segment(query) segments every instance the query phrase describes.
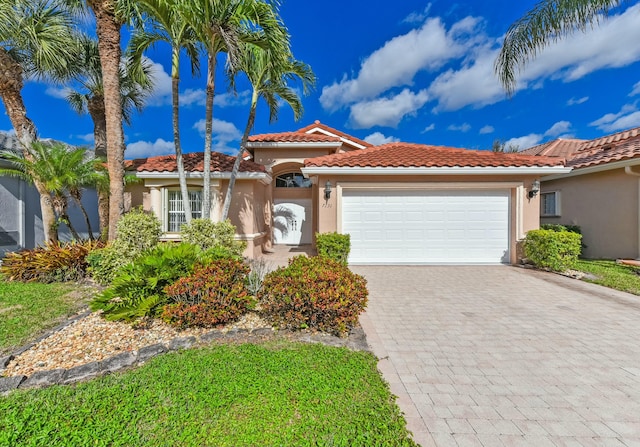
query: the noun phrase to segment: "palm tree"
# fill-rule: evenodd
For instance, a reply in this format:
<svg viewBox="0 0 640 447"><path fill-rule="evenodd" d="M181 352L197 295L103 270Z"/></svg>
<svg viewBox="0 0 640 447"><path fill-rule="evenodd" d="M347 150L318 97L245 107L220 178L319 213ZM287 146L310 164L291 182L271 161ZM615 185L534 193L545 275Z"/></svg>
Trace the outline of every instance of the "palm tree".
<svg viewBox="0 0 640 447"><path fill-rule="evenodd" d="M61 143L52 144L39 142L34 142L29 153L31 157L26 157L22 154L9 151L2 152L0 156L14 166L0 169L0 174L19 178L30 183L40 182L46 190L54 207L56 218L55 227L56 237L52 240L57 240L57 231L59 223L66 223L73 237L77 240L81 238L70 221L68 213L68 197L71 196L78 204L86 220L90 237L93 238L91 226L87 212L81 202L81 189L87 186L95 186L105 177L96 168L95 160L87 157L87 152L82 148L71 148Z"/></svg>
<svg viewBox="0 0 640 447"><path fill-rule="evenodd" d="M60 80L66 79L73 74L75 57L77 50L71 14L55 0L0 0L0 96L22 147L24 157L28 160L32 159L31 147L38 137L36 127L29 117L21 94L25 78L33 77ZM45 240L56 240L55 221L55 213L51 197L43 184L35 180L34 185L39 193Z"/></svg>
<svg viewBox="0 0 640 447"><path fill-rule="evenodd" d="M102 75L97 41L85 36L82 40L82 52L79 56L82 71L75 76L78 87L67 95L67 100L73 110L80 114L88 113L93 121L94 129L95 156L104 161L107 157L107 141L106 116ZM141 111L144 105L144 101L153 88L153 83L150 77L150 65L142 59L127 58L125 62L120 66L120 94L122 106L122 115L125 123L130 124L134 110ZM99 188L98 193L98 208L100 227L104 237L107 237L109 220L109 188Z"/></svg>
<svg viewBox="0 0 640 447"><path fill-rule="evenodd" d="M195 28L197 34L207 53L207 72L205 110L205 131L203 205L202 218L210 219L210 172L212 140L213 106L215 87L215 76L217 65L217 58L220 53L227 53L227 67L233 71L239 57L241 43L255 43L268 47L287 38L287 33L277 12L277 1L243 0L200 0L189 4L192 6L184 13Z"/></svg>
<svg viewBox="0 0 640 447"><path fill-rule="evenodd" d="M158 42L167 42L171 47L172 108L172 119L174 142L179 179L185 217L187 223L192 220L191 207L184 166L180 135L179 118L179 101L180 61L181 49L185 50L191 64L192 74L197 75L199 71L199 57L198 41L193 28L183 13L188 3L181 3L170 0L144 0L142 4L152 20L151 29L139 32L133 35L130 45L136 58L141 58L144 51Z"/></svg>
<svg viewBox="0 0 640 447"><path fill-rule="evenodd" d="M223 206L222 220L227 220L236 178L246 147L249 134L254 125L257 106L259 98L264 99L269 108L271 123L277 119L281 100L291 107L296 121L302 116L303 107L299 97L295 90L289 86L289 81L302 81L303 93L307 94L309 90L315 83L315 76L309 66L299 61L294 60L287 42L286 46L282 47L279 52L268 50L252 44L245 44L237 65L237 71L244 73L252 85L252 92L250 108L247 122L241 142L239 152L235 160ZM235 75L230 78L235 80Z"/></svg>
<svg viewBox="0 0 640 447"><path fill-rule="evenodd" d="M537 5L509 27L504 40L502 48L494 66L495 71L509 95L513 94L517 85L517 75L529 61L535 57L540 50L561 38L578 30L585 31L589 25L596 24L615 7L621 4L623 0L542 0Z"/></svg>

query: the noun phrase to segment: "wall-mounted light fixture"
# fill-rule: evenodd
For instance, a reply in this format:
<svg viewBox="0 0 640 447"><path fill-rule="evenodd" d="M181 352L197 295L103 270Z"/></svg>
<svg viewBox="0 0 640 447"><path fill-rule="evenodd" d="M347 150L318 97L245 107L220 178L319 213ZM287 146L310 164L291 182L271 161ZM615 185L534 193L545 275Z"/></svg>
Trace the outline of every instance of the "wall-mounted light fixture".
<svg viewBox="0 0 640 447"><path fill-rule="evenodd" d="M331 195L332 190L332 186L330 181L328 179L327 182L325 184L324 192L324 196L325 200L329 200Z"/></svg>
<svg viewBox="0 0 640 447"><path fill-rule="evenodd" d="M530 199L534 197L539 193L540 189L540 184L539 180L535 180L532 184L528 192L528 196Z"/></svg>

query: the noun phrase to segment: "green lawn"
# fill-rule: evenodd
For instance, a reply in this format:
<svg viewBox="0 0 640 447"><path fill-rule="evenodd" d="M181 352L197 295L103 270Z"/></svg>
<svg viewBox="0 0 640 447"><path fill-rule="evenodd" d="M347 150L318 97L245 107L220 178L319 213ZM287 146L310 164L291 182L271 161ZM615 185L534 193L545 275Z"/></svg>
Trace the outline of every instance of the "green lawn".
<svg viewBox="0 0 640 447"><path fill-rule="evenodd" d="M74 386L57 386L45 389L18 391L0 399L0 446L59 446L80 445L105 446L416 446L405 429L405 423L388 389L376 369L376 359L372 354L314 344L272 342L267 344L226 345L183 351L157 357L141 368L104 377Z"/></svg>
<svg viewBox="0 0 640 447"><path fill-rule="evenodd" d="M636 273L636 269L627 266L616 264L616 261L606 260L579 260L575 268L577 270L592 274L598 278L594 280L586 279L586 281L591 282L622 291L640 295L640 276Z"/></svg>
<svg viewBox="0 0 640 447"><path fill-rule="evenodd" d="M78 297L68 295L74 286L65 284L51 284L6 282L0 278L0 354L4 353L23 344L33 336L41 333L46 329L53 327L64 317L68 316L79 308Z"/></svg>

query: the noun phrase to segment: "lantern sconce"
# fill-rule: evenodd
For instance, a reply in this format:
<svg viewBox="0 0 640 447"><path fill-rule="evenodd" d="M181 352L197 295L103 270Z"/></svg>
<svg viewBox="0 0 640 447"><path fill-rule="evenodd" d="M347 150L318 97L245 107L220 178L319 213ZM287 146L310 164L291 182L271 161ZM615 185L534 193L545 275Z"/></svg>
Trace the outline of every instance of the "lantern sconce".
<svg viewBox="0 0 640 447"><path fill-rule="evenodd" d="M539 180L535 180L532 184L528 192L528 196L530 200L531 199L533 198L539 193L540 189L540 184Z"/></svg>
<svg viewBox="0 0 640 447"><path fill-rule="evenodd" d="M325 184L324 192L324 196L325 200L329 200L331 196L332 188L331 182L328 179L327 182Z"/></svg>

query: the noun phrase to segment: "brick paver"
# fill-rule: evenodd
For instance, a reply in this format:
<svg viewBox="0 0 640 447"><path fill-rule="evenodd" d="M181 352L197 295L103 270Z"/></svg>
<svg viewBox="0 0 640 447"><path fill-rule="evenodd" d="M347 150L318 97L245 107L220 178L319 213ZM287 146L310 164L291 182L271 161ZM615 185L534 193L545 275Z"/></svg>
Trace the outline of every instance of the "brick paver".
<svg viewBox="0 0 640 447"><path fill-rule="evenodd" d="M370 293L369 306L361 321L369 343L380 360L379 367L395 395L417 442L424 446L552 446L579 445L592 446L640 446L640 298L553 274L503 266L353 266L352 270L367 277Z"/></svg>

